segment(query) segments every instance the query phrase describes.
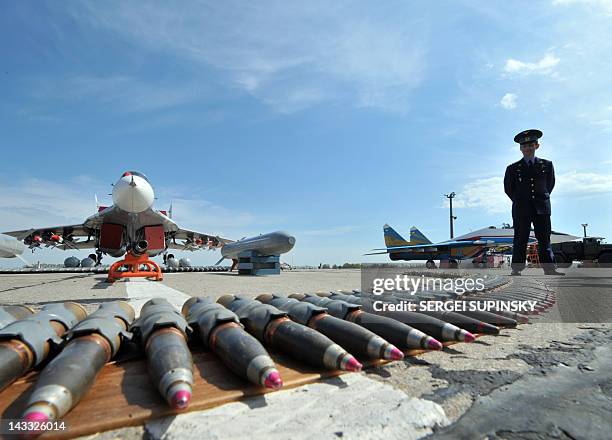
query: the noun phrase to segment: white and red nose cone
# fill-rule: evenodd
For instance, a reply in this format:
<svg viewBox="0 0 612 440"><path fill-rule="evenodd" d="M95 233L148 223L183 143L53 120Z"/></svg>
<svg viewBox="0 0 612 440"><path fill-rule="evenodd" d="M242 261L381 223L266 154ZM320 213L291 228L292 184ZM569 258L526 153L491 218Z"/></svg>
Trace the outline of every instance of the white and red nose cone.
<svg viewBox="0 0 612 440"><path fill-rule="evenodd" d="M145 176L140 173L128 171L124 173L117 183L114 185L112 195L114 204L123 210L132 213L137 213L145 211L152 206L154 198L154 193L152 188Z"/></svg>

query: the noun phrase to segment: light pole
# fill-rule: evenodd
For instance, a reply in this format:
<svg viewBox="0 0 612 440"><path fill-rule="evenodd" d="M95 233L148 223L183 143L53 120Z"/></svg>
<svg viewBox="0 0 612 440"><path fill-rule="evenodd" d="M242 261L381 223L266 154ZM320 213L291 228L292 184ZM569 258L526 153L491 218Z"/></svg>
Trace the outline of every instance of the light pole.
<svg viewBox="0 0 612 440"><path fill-rule="evenodd" d="M587 236L587 232L586 229L588 225L588 223L584 223L586 224L581 224L583 228L584 232L584 238L588 237Z"/></svg>
<svg viewBox="0 0 612 440"><path fill-rule="evenodd" d="M450 219L449 217L450 223L450 239L454 238L454 236L453 221L457 219L457 217L453 215L453 206L452 201L455 196L456 196L455 192L451 192L450 194L445 194L445 198L446 197L449 199L450 207Z"/></svg>

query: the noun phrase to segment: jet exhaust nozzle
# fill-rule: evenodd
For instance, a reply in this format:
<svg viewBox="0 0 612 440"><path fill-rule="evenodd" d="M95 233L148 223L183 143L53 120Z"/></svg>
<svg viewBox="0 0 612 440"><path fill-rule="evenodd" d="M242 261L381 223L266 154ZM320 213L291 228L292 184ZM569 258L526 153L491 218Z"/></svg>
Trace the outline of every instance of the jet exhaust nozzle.
<svg viewBox="0 0 612 440"><path fill-rule="evenodd" d="M133 253L137 255L143 255L147 250L148 246L148 242L146 240L142 240L138 242L137 242L135 246L133 248Z"/></svg>

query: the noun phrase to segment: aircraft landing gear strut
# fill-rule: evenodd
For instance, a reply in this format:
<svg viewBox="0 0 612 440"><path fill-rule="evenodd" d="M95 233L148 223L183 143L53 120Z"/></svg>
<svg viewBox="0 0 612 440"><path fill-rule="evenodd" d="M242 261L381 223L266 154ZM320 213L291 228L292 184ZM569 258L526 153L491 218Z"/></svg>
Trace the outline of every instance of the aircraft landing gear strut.
<svg viewBox="0 0 612 440"><path fill-rule="evenodd" d="M128 278L137 277L152 278L160 282L163 278L160 266L155 262L149 259L148 255L145 253L141 255L135 255L130 249L124 259L116 262L111 266L108 273L107 282L113 282L121 278ZM123 266L127 266L127 270L122 271L118 270ZM140 270L141 265L145 266L146 270Z"/></svg>

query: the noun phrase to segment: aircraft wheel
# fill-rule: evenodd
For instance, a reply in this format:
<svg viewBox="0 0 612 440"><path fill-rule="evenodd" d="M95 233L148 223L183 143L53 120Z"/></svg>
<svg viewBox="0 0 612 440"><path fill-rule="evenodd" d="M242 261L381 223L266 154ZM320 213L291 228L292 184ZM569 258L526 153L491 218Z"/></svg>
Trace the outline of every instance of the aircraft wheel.
<svg viewBox="0 0 612 440"><path fill-rule="evenodd" d="M458 268L458 264L457 260L449 260L449 268L453 269L457 269Z"/></svg>
<svg viewBox="0 0 612 440"><path fill-rule="evenodd" d="M426 268L431 269L435 269L436 267L435 262L432 260L428 260L426 263Z"/></svg>

